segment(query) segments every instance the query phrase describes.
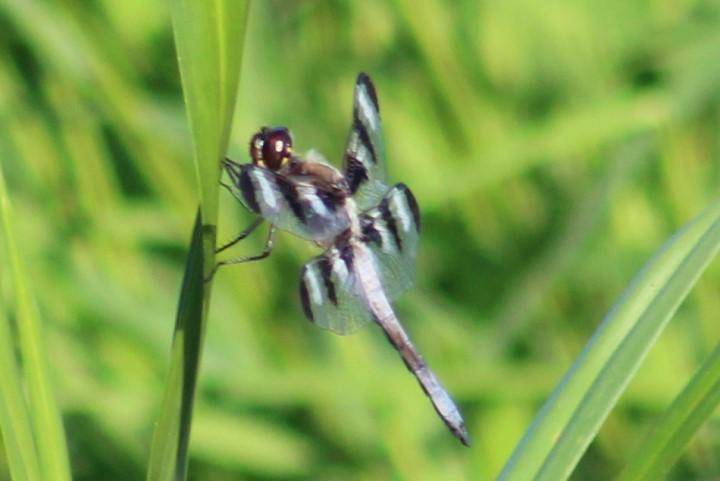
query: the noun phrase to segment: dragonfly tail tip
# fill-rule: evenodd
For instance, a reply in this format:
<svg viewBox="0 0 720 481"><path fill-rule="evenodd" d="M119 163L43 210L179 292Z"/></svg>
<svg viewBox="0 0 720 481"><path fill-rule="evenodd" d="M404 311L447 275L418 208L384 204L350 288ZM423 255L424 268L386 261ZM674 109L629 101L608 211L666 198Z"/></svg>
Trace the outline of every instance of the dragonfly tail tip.
<svg viewBox="0 0 720 481"><path fill-rule="evenodd" d="M456 433L454 433L463 445L467 447L471 447L471 440L467 431L465 427L461 426Z"/></svg>

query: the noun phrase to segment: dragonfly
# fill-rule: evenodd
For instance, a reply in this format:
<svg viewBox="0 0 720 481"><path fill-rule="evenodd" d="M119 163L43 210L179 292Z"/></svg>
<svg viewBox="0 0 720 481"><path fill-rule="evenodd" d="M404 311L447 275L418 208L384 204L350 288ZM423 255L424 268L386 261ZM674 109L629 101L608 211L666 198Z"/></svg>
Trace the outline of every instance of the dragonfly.
<svg viewBox="0 0 720 481"><path fill-rule="evenodd" d="M302 156L294 154L292 136L286 127L264 127L252 137L249 145L250 163L239 163L226 158L222 165L232 183L223 185L249 210L258 215L257 219L233 240L218 248L218 252L225 250L246 237L266 220L270 227L264 249L257 255L219 261L218 266L259 260L271 255L276 230L288 231L318 245L325 251L302 266L299 293L305 317L316 325L342 335L349 334L372 321L379 326L411 372L452 434L467 446L470 439L460 410L413 344L390 304L413 284L421 221L418 204L411 190L403 182L390 187L386 184L386 161L377 93L371 77L360 72L355 83L352 122L345 149L342 170L337 169L314 149Z"/></svg>

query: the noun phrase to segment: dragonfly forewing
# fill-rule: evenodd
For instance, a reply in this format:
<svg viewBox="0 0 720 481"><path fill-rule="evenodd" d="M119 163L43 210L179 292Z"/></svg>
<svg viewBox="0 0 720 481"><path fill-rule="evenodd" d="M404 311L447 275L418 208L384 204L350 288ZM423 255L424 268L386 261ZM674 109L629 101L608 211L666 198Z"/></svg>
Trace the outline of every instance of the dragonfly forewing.
<svg viewBox="0 0 720 481"><path fill-rule="evenodd" d="M233 183L231 187L234 193L249 210L260 215L278 228L292 233L308 240L317 240L330 239L349 227L350 220L344 206L344 196L329 190L324 190L313 184L298 181L288 176L249 164L238 164L226 161L225 166Z"/></svg>
<svg viewBox="0 0 720 481"><path fill-rule="evenodd" d="M386 180L386 171L385 150L383 138L378 100L374 85L367 74L361 73L357 79L354 93L353 114L353 120L348 136L344 158L343 171L352 193L360 209L362 210L376 205L387 191Z"/></svg>

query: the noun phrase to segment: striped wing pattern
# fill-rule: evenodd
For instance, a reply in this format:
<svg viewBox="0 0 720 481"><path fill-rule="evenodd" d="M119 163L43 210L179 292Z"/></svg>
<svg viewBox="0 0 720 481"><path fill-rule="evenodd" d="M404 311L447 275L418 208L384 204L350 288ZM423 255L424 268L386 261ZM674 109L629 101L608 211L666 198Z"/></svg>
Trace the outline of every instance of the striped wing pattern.
<svg viewBox="0 0 720 481"><path fill-rule="evenodd" d="M387 191L385 151L382 134L380 114L376 91L372 82L366 74L362 73L357 76L354 94L353 119L346 146L343 168L344 175L347 180L351 191L360 210L364 210L376 205Z"/></svg>
<svg viewBox="0 0 720 481"><path fill-rule="evenodd" d="M420 224L419 209L416 201L411 191L405 184L399 183L390 190L376 207L363 213L360 219L364 238L372 253L385 291L390 300L396 299L404 292L412 286L414 279Z"/></svg>
<svg viewBox="0 0 720 481"><path fill-rule="evenodd" d="M369 248L372 267L379 277L384 290L390 300L395 299L412 285L418 240L419 218L417 205L411 191L403 184L398 184L390 190L377 207L364 213L361 218L363 233L362 242ZM300 292L305 316L318 326L343 335L352 333L371 320L371 315L361 292L354 269L355 265L354 244L357 240L352 240L345 245L331 248L305 265L301 273Z"/></svg>
<svg viewBox="0 0 720 481"><path fill-rule="evenodd" d="M366 324L372 317L361 295L356 276L353 271L354 257L352 247L348 245L342 248L331 248L321 255L313 259L304 266L301 273L300 292L304 312L307 318L321 328L327 329L341 335L350 334Z"/></svg>
<svg viewBox="0 0 720 481"><path fill-rule="evenodd" d="M237 164L233 174L233 188L239 191L236 195L248 209L262 216L277 227L309 240L330 239L349 227L350 221L343 207L344 197L333 192L323 190L314 185L296 180L275 172L249 164Z"/></svg>

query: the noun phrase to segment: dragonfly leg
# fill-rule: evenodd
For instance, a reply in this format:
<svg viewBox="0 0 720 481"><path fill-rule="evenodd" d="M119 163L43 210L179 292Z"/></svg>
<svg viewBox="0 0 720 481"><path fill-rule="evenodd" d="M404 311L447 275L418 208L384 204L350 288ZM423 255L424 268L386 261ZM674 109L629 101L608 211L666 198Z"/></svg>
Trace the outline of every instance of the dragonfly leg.
<svg viewBox="0 0 720 481"><path fill-rule="evenodd" d="M210 275L206 278L206 282L210 280L221 266L244 263L263 259L269 256L272 251L276 229L275 225L271 225L265 245L261 253L255 255L239 257L220 261L216 264Z"/></svg>
<svg viewBox="0 0 720 481"><path fill-rule="evenodd" d="M230 185L220 181L220 185L224 188L230 192L233 197L239 201L244 205L244 200L239 193L235 190Z"/></svg>
<svg viewBox="0 0 720 481"><path fill-rule="evenodd" d="M216 249L216 253L222 252L224 250L233 246L245 238L253 232L265 219L261 218L256 219L253 223L241 232L237 237Z"/></svg>

